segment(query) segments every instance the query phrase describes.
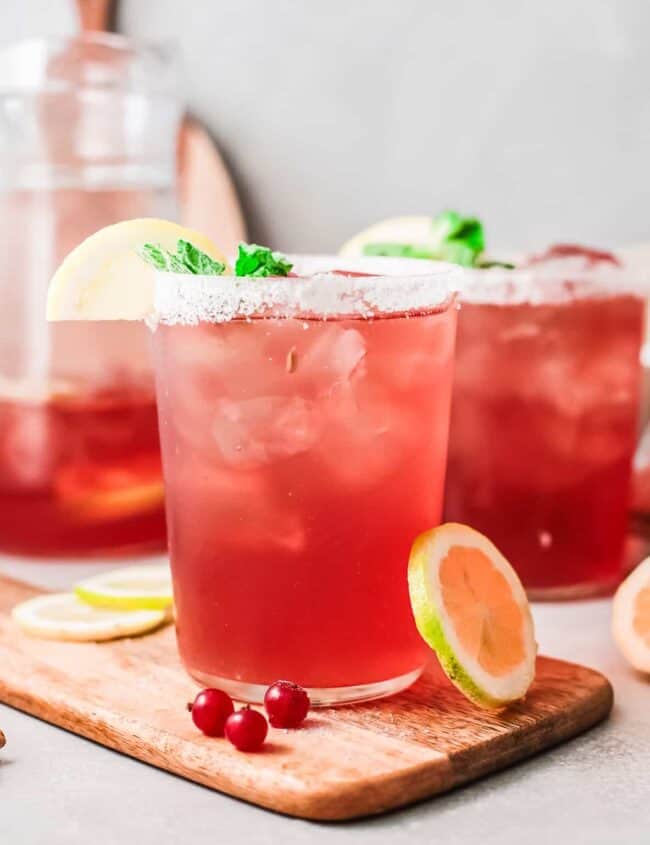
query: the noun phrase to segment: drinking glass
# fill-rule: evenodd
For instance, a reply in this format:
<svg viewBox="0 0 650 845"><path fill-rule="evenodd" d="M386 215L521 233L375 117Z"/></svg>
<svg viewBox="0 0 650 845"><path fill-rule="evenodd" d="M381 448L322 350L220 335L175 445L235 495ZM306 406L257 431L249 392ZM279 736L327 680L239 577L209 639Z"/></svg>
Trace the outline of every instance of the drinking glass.
<svg viewBox="0 0 650 845"><path fill-rule="evenodd" d="M125 218L175 215L175 148L180 109L173 85L173 68L165 51L134 44L119 36L94 34L80 38L24 41L0 50L0 245L6 254L0 272L0 294L3 306L0 316L0 550L39 555L78 555L163 548L165 540L164 510L154 391L147 330L142 324L122 322L45 324L47 282L62 259L79 241L101 227Z"/></svg>
<svg viewBox="0 0 650 845"><path fill-rule="evenodd" d="M261 279L158 274L157 311L161 320L154 333L154 354L179 648L188 671L204 685L221 687L239 700L260 701L267 685L282 677L307 687L314 704L331 704L389 695L410 684L418 676L430 652L418 635L411 613L407 583L408 552L417 535L440 521L445 470L456 316L451 284L461 271L446 265L381 258L352 261L333 258L294 258L297 277Z"/></svg>
<svg viewBox="0 0 650 845"><path fill-rule="evenodd" d="M530 595L535 598L571 598L610 591L622 577L632 459L637 437L640 373L639 356L643 323L644 300L626 272L609 260L596 262L577 257L542 262L514 270L493 269L472 271L461 297L445 510L446 519L467 523L489 535L515 567Z"/></svg>

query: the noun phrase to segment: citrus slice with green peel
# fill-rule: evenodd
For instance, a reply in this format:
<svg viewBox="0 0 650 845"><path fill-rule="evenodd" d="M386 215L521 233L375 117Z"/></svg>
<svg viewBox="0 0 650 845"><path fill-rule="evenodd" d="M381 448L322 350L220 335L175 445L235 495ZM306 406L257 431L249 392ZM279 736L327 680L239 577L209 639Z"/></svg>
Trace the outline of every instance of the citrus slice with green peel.
<svg viewBox="0 0 650 845"><path fill-rule="evenodd" d="M612 630L615 641L623 655L633 667L642 672L650 673L650 558L646 558L642 563L638 565L619 587L614 597L612 613Z"/></svg>
<svg viewBox="0 0 650 845"><path fill-rule="evenodd" d="M169 618L164 610L134 610L126 611L93 607L80 600L74 593L57 593L40 596L26 601L13 608L12 617L21 628L32 636L48 639L82 642L97 642L139 635L159 627Z"/></svg>
<svg viewBox="0 0 650 845"><path fill-rule="evenodd" d="M445 673L463 694L480 706L489 708L500 707L523 697L534 679L536 651L533 623L526 594L513 568L492 543L480 533L464 525L450 523L432 529L416 539L410 555L408 575L411 603L417 627L422 637L435 652Z"/></svg>
<svg viewBox="0 0 650 845"><path fill-rule="evenodd" d="M156 565L132 566L106 572L78 582L73 589L77 597L86 603L95 607L112 608L120 610L139 610L143 609L166 610L172 606L173 600L171 574L168 564Z"/></svg>
<svg viewBox="0 0 650 845"><path fill-rule="evenodd" d="M367 245L381 243L427 244L431 239L432 229L432 216L405 216L386 219L369 227L356 235L345 243L338 253L343 256L356 257L364 255L364 249Z"/></svg>
<svg viewBox="0 0 650 845"><path fill-rule="evenodd" d="M193 245L213 259L227 265L226 259L206 236L172 222L153 218L141 218L121 222L101 229L86 239L68 254L50 281L47 304L47 320L52 321L75 320L142 320L153 312L155 270L137 254L146 243L154 244L171 252L175 252L179 240L190 241Z"/></svg>

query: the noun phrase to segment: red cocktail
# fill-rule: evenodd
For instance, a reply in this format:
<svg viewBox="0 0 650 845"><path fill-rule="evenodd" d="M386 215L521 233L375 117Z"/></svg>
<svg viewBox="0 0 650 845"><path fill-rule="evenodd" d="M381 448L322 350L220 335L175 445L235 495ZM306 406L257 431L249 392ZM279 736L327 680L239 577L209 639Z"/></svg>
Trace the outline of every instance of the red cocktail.
<svg viewBox="0 0 650 845"><path fill-rule="evenodd" d="M54 394L46 398L20 397L0 399L0 548L13 552L38 555L82 555L154 549L161 547L165 536L164 504L154 396L150 390L115 386L86 393Z"/></svg>
<svg viewBox="0 0 650 845"><path fill-rule="evenodd" d="M643 300L631 290L623 272L605 255L578 255L564 250L522 269L475 271L472 286L463 295L459 323L445 511L448 519L464 522L487 533L515 566L529 592L536 597L565 597L600 592L611 588L621 577L632 459L636 440L639 397L639 356L643 318Z"/></svg>
<svg viewBox="0 0 650 845"><path fill-rule="evenodd" d="M406 578L409 549L417 534L439 522L445 469L456 313L448 284L458 270L431 263L370 259L341 268L382 274L381 278L314 272L338 267L332 260L304 259L295 268L300 278L264 279L159 275L157 305L161 321L153 337L179 647L188 670L203 683L219 686L241 699L260 700L267 684L286 677L310 689L315 703L351 701L388 694L409 684L420 672L428 654L412 620Z"/></svg>

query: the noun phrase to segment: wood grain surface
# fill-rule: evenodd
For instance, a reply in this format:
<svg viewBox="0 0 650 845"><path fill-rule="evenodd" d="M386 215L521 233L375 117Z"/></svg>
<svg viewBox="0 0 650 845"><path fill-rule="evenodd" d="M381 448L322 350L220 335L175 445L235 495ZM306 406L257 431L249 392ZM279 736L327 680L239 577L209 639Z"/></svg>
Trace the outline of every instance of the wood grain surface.
<svg viewBox="0 0 650 845"><path fill-rule="evenodd" d="M39 591L0 577L0 701L145 762L204 785L273 810L309 819L334 820L379 813L432 796L519 761L584 731L607 716L612 706L612 687L602 675L589 669L540 656L537 679L525 701L499 712L483 712L467 701L444 679L434 663L408 692L374 703L314 711L300 731L271 730L263 752L242 755L222 739L208 739L197 733L184 706L196 694L196 686L178 663L172 627L144 637L101 644L78 644L39 640L23 635L8 615L12 606Z"/></svg>

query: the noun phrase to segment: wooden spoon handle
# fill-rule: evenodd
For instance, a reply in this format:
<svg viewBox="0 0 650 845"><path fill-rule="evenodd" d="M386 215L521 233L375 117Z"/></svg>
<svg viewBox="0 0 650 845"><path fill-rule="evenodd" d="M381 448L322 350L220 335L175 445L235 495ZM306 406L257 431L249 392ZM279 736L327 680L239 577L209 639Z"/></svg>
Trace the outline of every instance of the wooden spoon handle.
<svg viewBox="0 0 650 845"><path fill-rule="evenodd" d="M112 20L113 5L112 0L77 0L77 8L81 26L82 32L97 31L110 31Z"/></svg>

